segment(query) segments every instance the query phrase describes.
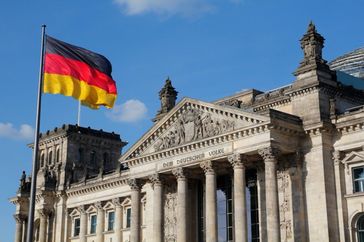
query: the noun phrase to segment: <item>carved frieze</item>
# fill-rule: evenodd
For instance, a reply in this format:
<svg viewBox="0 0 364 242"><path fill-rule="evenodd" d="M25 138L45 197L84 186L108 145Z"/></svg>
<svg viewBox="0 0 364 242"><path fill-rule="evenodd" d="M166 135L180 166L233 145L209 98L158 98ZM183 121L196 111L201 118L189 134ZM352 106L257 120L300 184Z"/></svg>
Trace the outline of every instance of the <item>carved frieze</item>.
<svg viewBox="0 0 364 242"><path fill-rule="evenodd" d="M192 108L188 107L177 119L172 128L168 130L166 134L161 137L155 142L154 147L155 151L161 150L174 147L185 143L198 140L209 137L218 135L222 133L234 130L235 126L235 122L230 120L224 119L213 118L211 113L205 112L196 108Z"/></svg>

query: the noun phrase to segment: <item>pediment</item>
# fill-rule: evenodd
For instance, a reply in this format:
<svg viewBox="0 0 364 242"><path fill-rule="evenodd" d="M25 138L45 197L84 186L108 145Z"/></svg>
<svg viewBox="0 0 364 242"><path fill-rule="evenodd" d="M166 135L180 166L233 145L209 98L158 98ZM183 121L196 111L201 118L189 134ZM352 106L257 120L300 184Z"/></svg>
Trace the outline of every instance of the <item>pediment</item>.
<svg viewBox="0 0 364 242"><path fill-rule="evenodd" d="M363 153L355 152L357 151L353 151L346 155L346 156L341 162L346 165L359 162L363 162L364 160L364 155Z"/></svg>
<svg viewBox="0 0 364 242"><path fill-rule="evenodd" d="M193 99L188 98L184 98L164 117L160 120L136 143L120 158L124 161L168 149L176 147L192 142L209 138L243 128L256 125L260 123L268 122L269 118L265 116L249 113L237 108L226 106L222 106Z"/></svg>

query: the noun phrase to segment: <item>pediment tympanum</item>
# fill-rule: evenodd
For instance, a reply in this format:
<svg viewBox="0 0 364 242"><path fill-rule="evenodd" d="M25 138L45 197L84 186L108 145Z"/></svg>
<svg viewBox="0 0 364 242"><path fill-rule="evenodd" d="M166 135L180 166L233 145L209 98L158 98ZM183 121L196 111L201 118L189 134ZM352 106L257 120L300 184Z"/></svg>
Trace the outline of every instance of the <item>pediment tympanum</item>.
<svg viewBox="0 0 364 242"><path fill-rule="evenodd" d="M216 105L188 98L185 98L162 119L158 122L132 147L120 158L125 161L129 159L148 154L183 145L187 143L194 142L222 134L261 123L269 120L269 118L263 116L245 112L236 108Z"/></svg>

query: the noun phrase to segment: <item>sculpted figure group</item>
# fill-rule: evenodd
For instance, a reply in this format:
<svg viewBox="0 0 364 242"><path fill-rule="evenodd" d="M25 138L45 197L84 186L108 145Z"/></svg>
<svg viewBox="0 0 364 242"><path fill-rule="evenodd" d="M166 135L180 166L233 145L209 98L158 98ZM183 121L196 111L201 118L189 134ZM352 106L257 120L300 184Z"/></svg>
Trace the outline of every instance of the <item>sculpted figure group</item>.
<svg viewBox="0 0 364 242"><path fill-rule="evenodd" d="M205 113L199 109L188 108L178 119L175 124L167 134L157 140L154 146L155 150L157 151L177 146L184 143L218 135L224 132L235 130L234 129L235 124L234 121L212 118L211 113Z"/></svg>

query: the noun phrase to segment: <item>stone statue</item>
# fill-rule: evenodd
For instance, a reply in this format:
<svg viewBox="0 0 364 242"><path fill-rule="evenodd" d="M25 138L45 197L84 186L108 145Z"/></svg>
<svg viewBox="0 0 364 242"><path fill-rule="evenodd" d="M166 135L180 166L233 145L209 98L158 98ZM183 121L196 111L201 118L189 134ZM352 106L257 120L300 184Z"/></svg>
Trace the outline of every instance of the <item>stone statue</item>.
<svg viewBox="0 0 364 242"><path fill-rule="evenodd" d="M159 97L161 102L161 108L158 112L156 116L153 120L155 122L159 120L175 106L175 100L176 102L178 92L175 89L172 85L171 81L168 77L163 88L161 89L159 93Z"/></svg>

